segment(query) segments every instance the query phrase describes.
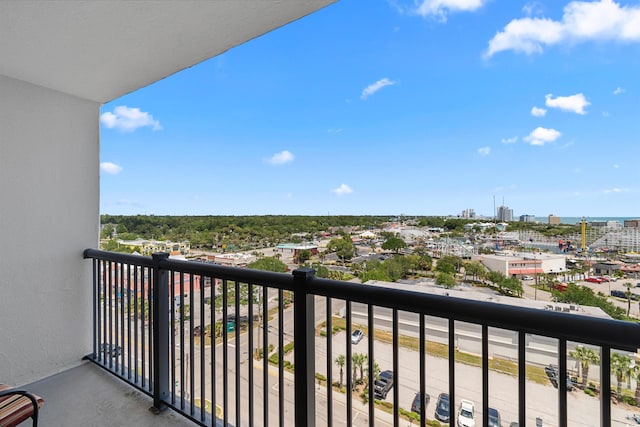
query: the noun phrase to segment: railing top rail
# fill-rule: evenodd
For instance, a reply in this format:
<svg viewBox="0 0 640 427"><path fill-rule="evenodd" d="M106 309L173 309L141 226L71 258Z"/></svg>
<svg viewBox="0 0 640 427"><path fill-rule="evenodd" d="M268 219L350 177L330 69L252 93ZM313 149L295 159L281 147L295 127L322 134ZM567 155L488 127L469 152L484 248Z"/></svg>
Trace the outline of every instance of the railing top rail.
<svg viewBox="0 0 640 427"><path fill-rule="evenodd" d="M450 296L435 295L406 290L399 290L392 287L371 286L355 283L318 278L313 278L308 285L310 293L334 298L341 299L438 317L447 318L477 324L486 324L492 327L516 331L600 346L606 346L617 349L636 352L640 347L640 324L635 323L539 309L513 306L494 302L478 301Z"/></svg>

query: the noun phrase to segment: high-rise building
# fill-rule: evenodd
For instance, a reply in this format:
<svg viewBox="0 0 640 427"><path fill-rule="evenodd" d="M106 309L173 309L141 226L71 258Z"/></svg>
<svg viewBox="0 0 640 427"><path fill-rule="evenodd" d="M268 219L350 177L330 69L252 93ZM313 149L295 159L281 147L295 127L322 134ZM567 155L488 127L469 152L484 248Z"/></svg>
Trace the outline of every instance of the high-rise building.
<svg viewBox="0 0 640 427"><path fill-rule="evenodd" d="M530 215L527 214L519 216L519 220L521 222L532 223L536 222L536 218L535 215Z"/></svg>
<svg viewBox="0 0 640 427"><path fill-rule="evenodd" d="M551 213L548 217L548 224L553 225L559 225L561 221L560 218L552 214Z"/></svg>
<svg viewBox="0 0 640 427"><path fill-rule="evenodd" d="M499 206L497 209L497 220L502 221L513 221L513 210L508 208L507 206Z"/></svg>
<svg viewBox="0 0 640 427"><path fill-rule="evenodd" d="M469 219L476 218L476 214L474 210L474 209L469 208L462 211L461 216L463 218L467 218Z"/></svg>

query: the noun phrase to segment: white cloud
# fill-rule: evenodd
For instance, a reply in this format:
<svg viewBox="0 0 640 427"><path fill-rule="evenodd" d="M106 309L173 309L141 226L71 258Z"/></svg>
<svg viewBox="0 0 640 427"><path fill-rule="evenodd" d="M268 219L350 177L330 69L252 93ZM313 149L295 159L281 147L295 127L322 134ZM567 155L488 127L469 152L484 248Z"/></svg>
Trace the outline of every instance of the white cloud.
<svg viewBox="0 0 640 427"><path fill-rule="evenodd" d="M534 130L526 137L522 138L528 142L532 145L541 146L556 140L561 136L560 132L554 129L550 129L539 127Z"/></svg>
<svg viewBox="0 0 640 427"><path fill-rule="evenodd" d="M583 109L591 104L582 93L564 97L560 96L553 98L553 94L547 94L545 97L546 101L545 103L547 107L553 108L557 108L563 111L567 111L582 115L587 114Z"/></svg>
<svg viewBox="0 0 640 427"><path fill-rule="evenodd" d="M295 158L295 156L290 152L286 150L283 151L275 154L271 157L265 160L268 163L274 165L280 165L292 162Z"/></svg>
<svg viewBox="0 0 640 427"><path fill-rule="evenodd" d="M492 38L484 57L488 58L501 51L511 50L528 54L543 53L543 46L551 46L563 43L575 43L593 41L640 42L640 6L622 6L614 0L602 0L598 1L573 1L565 6L562 21L556 21L546 18L528 18L514 19Z"/></svg>
<svg viewBox="0 0 640 427"><path fill-rule="evenodd" d="M396 82L389 79L385 77L385 78L381 79L374 83L368 86L362 91L361 98L363 100L374 94L385 86L394 85Z"/></svg>
<svg viewBox="0 0 640 427"><path fill-rule="evenodd" d="M446 23L447 14L451 13L460 12L472 12L484 6L489 0L422 0L417 2L417 6L414 12L423 17L434 16Z"/></svg>
<svg viewBox="0 0 640 427"><path fill-rule="evenodd" d="M538 15L542 14L542 11L543 7L539 2L535 1L528 3L524 5L522 9L526 16Z"/></svg>
<svg viewBox="0 0 640 427"><path fill-rule="evenodd" d="M130 132L142 127L150 127L154 130L161 130L162 128L159 121L155 120L151 114L142 111L138 108L130 108L126 106L118 106L114 108L113 112L105 112L100 117L100 121L107 129L115 129L123 131Z"/></svg>
<svg viewBox="0 0 640 427"><path fill-rule="evenodd" d="M621 87L617 87L613 92L614 95L618 95L624 93L625 91L625 89Z"/></svg>
<svg viewBox="0 0 640 427"><path fill-rule="evenodd" d="M535 117L543 117L546 115L547 111L546 109L534 106L531 110L531 115Z"/></svg>
<svg viewBox="0 0 640 427"><path fill-rule="evenodd" d="M514 137L506 138L501 139L501 143L506 144L512 144L517 142L519 137L515 136Z"/></svg>
<svg viewBox="0 0 640 427"><path fill-rule="evenodd" d="M620 166L618 164L614 164L613 167L614 169L618 169Z"/></svg>
<svg viewBox="0 0 640 427"><path fill-rule="evenodd" d="M482 147L477 150L478 154L485 156L489 155L491 151L491 148L487 146L488 147Z"/></svg>
<svg viewBox="0 0 640 427"><path fill-rule="evenodd" d="M352 193L353 191L354 190L347 185L343 183L339 187L332 190L331 191L337 195L340 196Z"/></svg>
<svg viewBox="0 0 640 427"><path fill-rule="evenodd" d="M116 164L109 162L104 162L100 163L100 170L105 173L114 175L120 173L123 169L122 167Z"/></svg>
<svg viewBox="0 0 640 427"><path fill-rule="evenodd" d="M602 114L603 117L610 117L610 113L606 111L603 111Z"/></svg>
<svg viewBox="0 0 640 427"><path fill-rule="evenodd" d="M611 189L607 189L603 190L603 193L606 194L612 194L628 192L629 190L627 189L617 188L613 188Z"/></svg>

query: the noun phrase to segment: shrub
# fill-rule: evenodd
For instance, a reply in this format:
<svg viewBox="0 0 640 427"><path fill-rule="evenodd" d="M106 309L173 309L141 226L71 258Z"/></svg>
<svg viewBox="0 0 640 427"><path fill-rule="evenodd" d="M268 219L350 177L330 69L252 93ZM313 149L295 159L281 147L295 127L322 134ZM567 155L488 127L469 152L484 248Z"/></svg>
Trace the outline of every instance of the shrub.
<svg viewBox="0 0 640 427"><path fill-rule="evenodd" d="M598 394L595 391L590 388L585 388L584 391L584 393L590 396L594 397Z"/></svg>

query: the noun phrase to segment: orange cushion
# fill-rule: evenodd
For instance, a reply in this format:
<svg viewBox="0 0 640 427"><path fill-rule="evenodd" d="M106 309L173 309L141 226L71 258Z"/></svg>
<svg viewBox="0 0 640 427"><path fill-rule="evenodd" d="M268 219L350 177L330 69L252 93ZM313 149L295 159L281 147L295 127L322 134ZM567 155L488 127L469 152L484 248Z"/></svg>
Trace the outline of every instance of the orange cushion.
<svg viewBox="0 0 640 427"><path fill-rule="evenodd" d="M12 394L8 394L0 397L0 427L14 427L33 416L34 412L34 407L31 400L27 397L19 394ZM8 391L12 388L6 385L0 384L0 393ZM36 395L32 396L36 398L39 409L44 402L44 399Z"/></svg>

